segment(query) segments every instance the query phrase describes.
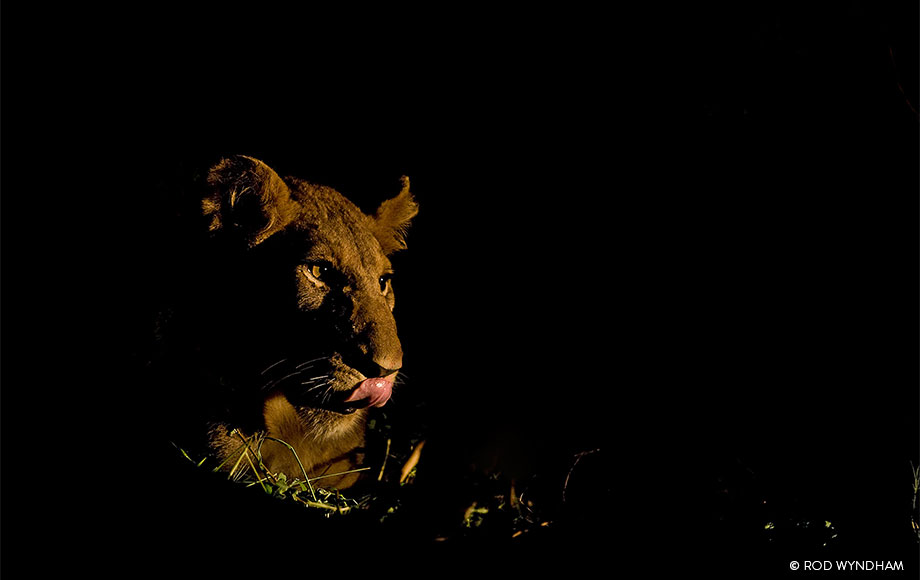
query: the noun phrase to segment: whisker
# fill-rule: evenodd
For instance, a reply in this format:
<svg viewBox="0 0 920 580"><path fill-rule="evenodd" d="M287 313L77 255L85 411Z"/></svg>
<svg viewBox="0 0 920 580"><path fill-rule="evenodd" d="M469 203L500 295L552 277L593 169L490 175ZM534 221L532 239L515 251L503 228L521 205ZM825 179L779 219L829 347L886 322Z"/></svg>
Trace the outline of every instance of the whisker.
<svg viewBox="0 0 920 580"><path fill-rule="evenodd" d="M288 374L276 381L280 383L290 378L294 377L303 373L303 371L297 371Z"/></svg>
<svg viewBox="0 0 920 580"><path fill-rule="evenodd" d="M322 375L306 380L308 381L301 382L302 385L310 384L322 379L324 379L329 377L332 375L327 374L326 375Z"/></svg>
<svg viewBox="0 0 920 580"><path fill-rule="evenodd" d="M313 381L302 382L301 385L311 384L313 385L309 387L303 392L309 392L321 388L325 386L331 386L331 383L329 381L325 380L318 382L318 378L317 380L311 380ZM312 384L312 383L318 383L318 384Z"/></svg>
<svg viewBox="0 0 920 580"><path fill-rule="evenodd" d="M284 358L272 364L267 367L259 374L264 375L267 373L272 369L277 366L287 361L289 359L285 358Z"/></svg>
<svg viewBox="0 0 920 580"><path fill-rule="evenodd" d="M284 376L280 378L269 382L262 386L260 390L266 390L272 388L276 386L280 383L292 377L302 374L305 371L295 371Z"/></svg>
<svg viewBox="0 0 920 580"><path fill-rule="evenodd" d="M323 356L306 361L299 364L294 368L298 369L302 369L301 368L316 362L327 359L330 357Z"/></svg>

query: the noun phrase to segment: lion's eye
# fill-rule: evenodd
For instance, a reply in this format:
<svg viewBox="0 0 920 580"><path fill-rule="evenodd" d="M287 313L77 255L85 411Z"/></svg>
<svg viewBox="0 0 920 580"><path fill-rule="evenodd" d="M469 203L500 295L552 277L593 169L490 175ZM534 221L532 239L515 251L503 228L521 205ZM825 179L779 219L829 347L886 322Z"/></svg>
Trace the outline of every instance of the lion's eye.
<svg viewBox="0 0 920 580"><path fill-rule="evenodd" d="M305 265L304 268L305 273L316 282L326 284L330 284L335 281L335 272L329 264L325 262L313 262Z"/></svg>
<svg viewBox="0 0 920 580"><path fill-rule="evenodd" d="M386 293L393 275L392 273L387 273L379 278L379 282L380 288L381 293Z"/></svg>
<svg viewBox="0 0 920 580"><path fill-rule="evenodd" d="M310 268L311 273L314 277L318 279L322 279L323 277L329 270L328 266L320 264L313 264Z"/></svg>

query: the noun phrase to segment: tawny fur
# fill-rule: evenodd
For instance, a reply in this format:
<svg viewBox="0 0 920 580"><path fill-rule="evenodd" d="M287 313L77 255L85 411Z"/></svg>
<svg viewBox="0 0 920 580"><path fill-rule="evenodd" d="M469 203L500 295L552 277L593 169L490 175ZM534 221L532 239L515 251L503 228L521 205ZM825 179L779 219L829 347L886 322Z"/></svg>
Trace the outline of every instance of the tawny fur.
<svg viewBox="0 0 920 580"><path fill-rule="evenodd" d="M289 273L300 313L340 312L341 319L324 328L303 328L302 333L336 332L334 344L344 344L349 354L336 352L322 359L324 377L330 393L346 393L367 376L352 363L356 356L390 372L401 367L402 353L392 312L394 299L391 286L383 281L391 266L387 255L405 247L405 231L418 209L410 191L408 179L403 177L403 188L397 196L383 203L373 217L364 214L337 191L295 178L282 179L260 160L241 156L223 160L212 168L208 178L209 192L200 205L212 234L239 237L250 252L281 232L287 233L300 250L304 260ZM361 409L349 414L292 403L284 388L269 388L261 394L261 424L258 430L294 446L300 465L288 448L267 438L260 449L264 463L271 471L284 473L290 478L303 478L300 463L310 478L352 470L362 462L367 410ZM255 429L242 430L232 419L211 428L211 445L221 460L227 459ZM333 288L333 282L312 276L310 264L318 260L331 267L343 281L340 288ZM351 486L358 478L357 474L322 479L322 485L340 488ZM330 301L339 300L338 310L330 310ZM267 333L271 331L272 319L266 320ZM243 388L259 389L255 384ZM282 313L274 321L287 317ZM228 469L235 461L226 461ZM388 378L395 381L395 371Z"/></svg>

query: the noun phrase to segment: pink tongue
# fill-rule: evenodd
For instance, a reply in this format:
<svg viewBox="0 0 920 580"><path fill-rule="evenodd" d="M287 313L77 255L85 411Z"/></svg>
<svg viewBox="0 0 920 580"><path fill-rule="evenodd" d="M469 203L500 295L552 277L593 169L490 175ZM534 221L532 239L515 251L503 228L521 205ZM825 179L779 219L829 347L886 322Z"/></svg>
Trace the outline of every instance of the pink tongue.
<svg viewBox="0 0 920 580"><path fill-rule="evenodd" d="M363 381L356 388L344 401L348 403L356 401L357 405L353 405L361 408L368 407L383 407L391 395L393 383L391 381L381 378L371 378Z"/></svg>

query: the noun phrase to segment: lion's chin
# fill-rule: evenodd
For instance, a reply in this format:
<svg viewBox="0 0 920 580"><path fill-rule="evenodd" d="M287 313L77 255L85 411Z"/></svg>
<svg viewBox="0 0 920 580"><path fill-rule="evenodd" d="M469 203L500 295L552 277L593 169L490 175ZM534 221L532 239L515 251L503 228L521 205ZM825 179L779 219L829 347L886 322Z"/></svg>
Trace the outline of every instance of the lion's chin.
<svg viewBox="0 0 920 580"><path fill-rule="evenodd" d="M302 440L308 433L311 440L318 441L325 440L327 441L350 435L363 429L366 422L367 411L363 409L354 409L347 412L314 407L293 406L297 417L296 426L298 440ZM286 430L294 429L295 425L290 424L285 427Z"/></svg>
<svg viewBox="0 0 920 580"><path fill-rule="evenodd" d="M363 433L366 422L366 410L357 410L350 414L344 414L320 408L298 406L289 401L281 392L276 392L266 400L264 408L264 428L269 435L294 445L303 460L304 456L314 457L335 451L329 449L323 450L312 446L334 444L338 442L363 440Z"/></svg>

